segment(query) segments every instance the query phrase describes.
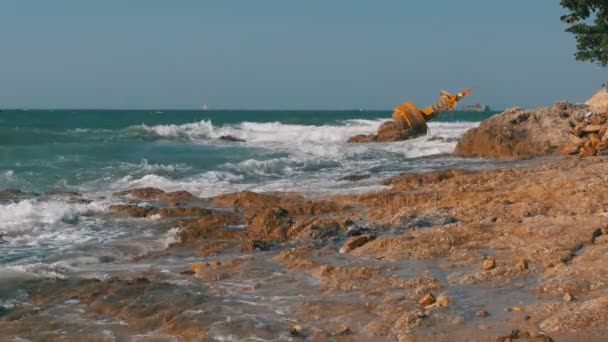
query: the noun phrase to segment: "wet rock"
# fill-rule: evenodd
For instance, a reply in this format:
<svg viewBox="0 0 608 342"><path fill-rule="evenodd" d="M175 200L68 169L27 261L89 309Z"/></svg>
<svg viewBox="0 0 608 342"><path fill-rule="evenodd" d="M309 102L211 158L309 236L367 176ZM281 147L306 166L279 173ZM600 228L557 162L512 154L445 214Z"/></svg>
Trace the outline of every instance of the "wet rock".
<svg viewBox="0 0 608 342"><path fill-rule="evenodd" d="M527 270L528 268L528 262L526 259L522 259L517 262L515 266L517 270L522 271Z"/></svg>
<svg viewBox="0 0 608 342"><path fill-rule="evenodd" d="M449 298L447 296L443 295L439 295L436 300L437 305L440 307L447 307L449 306L451 302Z"/></svg>
<svg viewBox="0 0 608 342"><path fill-rule="evenodd" d="M421 298L418 302L419 305L424 307L429 306L435 303L436 301L436 300L435 296L430 293L427 293L426 295Z"/></svg>
<svg viewBox="0 0 608 342"><path fill-rule="evenodd" d="M209 210L207 214L190 223L186 224L179 234L182 242L195 241L203 239L215 238L233 240L231 239L238 240L243 233L238 231L222 230L220 228L229 227L240 223L238 216L233 213L216 210Z"/></svg>
<svg viewBox="0 0 608 342"><path fill-rule="evenodd" d="M234 193L217 196L212 199L212 205L216 207L250 208L255 207L266 207L279 205L281 199L277 196L263 194L247 191Z"/></svg>
<svg viewBox="0 0 608 342"><path fill-rule="evenodd" d="M367 179L371 177L371 175L367 174L355 174L351 175L348 175L339 179L341 181L348 181L352 182L359 181L365 179Z"/></svg>
<svg viewBox="0 0 608 342"><path fill-rule="evenodd" d="M160 218L173 218L194 217L201 217L210 215L212 212L212 210L203 208L193 207L174 207L170 208L162 208L155 211L154 214L159 215Z"/></svg>
<svg viewBox="0 0 608 342"><path fill-rule="evenodd" d="M480 310L478 311L477 311L475 315L480 318L484 318L490 315L489 314L486 310Z"/></svg>
<svg viewBox="0 0 608 342"><path fill-rule="evenodd" d="M302 219L295 222L289 229L287 236L289 240L316 240L331 237L337 235L341 232L346 231L348 227L354 223L347 219L319 218L313 218L311 219Z"/></svg>
<svg viewBox="0 0 608 342"><path fill-rule="evenodd" d="M288 236L288 232L293 222L289 214L285 209L278 207L262 209L261 210L245 218L249 237L253 239L265 242L282 242L287 240Z"/></svg>
<svg viewBox="0 0 608 342"><path fill-rule="evenodd" d="M220 140L232 142L245 142L245 140L240 138L235 137L231 135L223 135L219 137L219 141Z"/></svg>
<svg viewBox="0 0 608 342"><path fill-rule="evenodd" d="M243 252L248 252L256 250L261 251L266 251L270 249L271 248L271 244L263 242L264 241L254 240L247 240L240 245L240 250Z"/></svg>
<svg viewBox="0 0 608 342"><path fill-rule="evenodd" d="M485 260L482 266L483 270L491 270L495 268L496 267L496 263L495 259L488 259L486 260Z"/></svg>
<svg viewBox="0 0 608 342"><path fill-rule="evenodd" d="M186 191L181 191L171 192L167 193L161 189L149 187L143 188L137 188L114 193L114 196L122 197L126 197L138 200L151 200L166 201L171 203L175 203L186 202L191 200L195 197L192 194Z"/></svg>
<svg viewBox="0 0 608 342"><path fill-rule="evenodd" d="M509 109L502 113L482 122L479 127L469 130L458 143L455 152L458 156L467 157L479 157L505 159L516 159L557 153L566 145L573 143L575 137L570 134L571 128L570 124L571 118L588 110L587 105L575 105L559 103L552 107L533 110L524 110L520 108Z"/></svg>
<svg viewBox="0 0 608 342"><path fill-rule="evenodd" d="M112 215L124 217L143 218L149 215L155 211L149 208L143 207L137 205L123 204L113 205L109 206L109 211Z"/></svg>
<svg viewBox="0 0 608 342"><path fill-rule="evenodd" d="M369 242L376 239L376 235L370 234L366 234L364 235L356 236L350 237L352 238L347 239L340 249L339 252L344 254L350 252L355 249L360 247Z"/></svg>
<svg viewBox="0 0 608 342"><path fill-rule="evenodd" d="M161 197L166 193L162 190L157 188L148 187L143 188L137 188L118 192L114 193L115 196L124 197L130 197L134 199L145 200L153 200Z"/></svg>
<svg viewBox="0 0 608 342"><path fill-rule="evenodd" d="M349 138L347 142L352 143L386 142L392 142L401 141L417 137L421 135L410 129L406 129L402 128L397 125L392 121L387 121L382 124L378 129L377 134L361 135L354 136Z"/></svg>

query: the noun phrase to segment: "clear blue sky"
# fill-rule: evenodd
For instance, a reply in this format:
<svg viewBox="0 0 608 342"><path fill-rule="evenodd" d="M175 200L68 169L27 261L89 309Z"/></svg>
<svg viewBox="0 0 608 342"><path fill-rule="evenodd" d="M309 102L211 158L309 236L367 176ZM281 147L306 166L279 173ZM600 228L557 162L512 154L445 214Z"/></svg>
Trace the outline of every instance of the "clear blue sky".
<svg viewBox="0 0 608 342"><path fill-rule="evenodd" d="M471 85L475 91L468 103L482 102L497 108L520 106L532 107L547 105L559 100L583 101L590 97L608 77L607 69L574 60L575 42L558 18L564 11L557 0L513 0L509 1L469 0L454 1L442 0L409 1L403 0L362 1L358 0L233 0L163 0L0 0L0 108L197 108L206 103L210 108L343 109L349 108L390 109L402 101L411 100L422 106L436 99L441 88L454 92Z"/></svg>

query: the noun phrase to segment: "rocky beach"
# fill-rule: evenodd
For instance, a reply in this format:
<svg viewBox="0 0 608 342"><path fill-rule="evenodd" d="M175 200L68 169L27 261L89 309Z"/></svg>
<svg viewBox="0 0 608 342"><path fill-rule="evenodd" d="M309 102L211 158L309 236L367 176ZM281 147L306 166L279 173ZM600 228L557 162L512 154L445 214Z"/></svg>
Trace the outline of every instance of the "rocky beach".
<svg viewBox="0 0 608 342"><path fill-rule="evenodd" d="M1 203L12 206L32 199L42 203L59 202L83 207L80 220L116 220L126 227L146 227L169 237L157 248L129 253L131 246L94 250L98 262L88 270L81 258L77 272L70 272L67 264L37 277L4 270L0 279L0 339L43 341L268 341L273 340L344 341L603 341L608 333L604 321L608 316L608 157L602 155L608 145L608 115L589 106L560 103L539 110L510 109L481 123L459 139L454 154L460 157L508 160L490 167L456 168L401 173L375 181L377 186L366 191L307 194L294 191L240 191L211 196L197 195L183 189L168 191L155 187L125 187L105 196L113 204L100 208L90 205L99 199L69 189L38 194L17 188L0 191ZM356 142L382 141L370 134ZM0 237L0 245L10 240L9 232Z"/></svg>

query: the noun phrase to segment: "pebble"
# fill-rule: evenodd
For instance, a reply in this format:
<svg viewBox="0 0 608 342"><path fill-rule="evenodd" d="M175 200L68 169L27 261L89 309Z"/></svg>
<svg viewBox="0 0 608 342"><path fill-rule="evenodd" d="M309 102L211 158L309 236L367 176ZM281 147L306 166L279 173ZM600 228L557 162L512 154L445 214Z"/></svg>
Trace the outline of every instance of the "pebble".
<svg viewBox="0 0 608 342"><path fill-rule="evenodd" d="M447 296L443 295L439 295L436 300L436 304L437 303L439 307L448 307L450 304L450 300Z"/></svg>
<svg viewBox="0 0 608 342"><path fill-rule="evenodd" d="M512 310L513 312L518 313L522 312L523 311L521 307L513 307Z"/></svg>
<svg viewBox="0 0 608 342"><path fill-rule="evenodd" d="M528 261L524 259L518 261L515 266L519 271L523 271L528 269Z"/></svg>
<svg viewBox="0 0 608 342"><path fill-rule="evenodd" d="M422 306L428 306L434 304L436 300L432 293L428 293L419 300L418 304Z"/></svg>
<svg viewBox="0 0 608 342"><path fill-rule="evenodd" d="M565 293L563 297L563 300L566 302L570 302L574 300L575 298L569 293Z"/></svg>
<svg viewBox="0 0 608 342"><path fill-rule="evenodd" d="M482 266L484 270L490 270L495 268L496 266L496 261L493 259L488 259L484 261L483 266Z"/></svg>

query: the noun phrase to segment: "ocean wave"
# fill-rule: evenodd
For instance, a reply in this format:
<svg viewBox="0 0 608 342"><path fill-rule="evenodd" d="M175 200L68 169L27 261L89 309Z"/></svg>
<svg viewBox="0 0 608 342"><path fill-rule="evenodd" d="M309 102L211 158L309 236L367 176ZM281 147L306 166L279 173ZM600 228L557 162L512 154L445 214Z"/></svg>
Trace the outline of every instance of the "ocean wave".
<svg viewBox="0 0 608 342"><path fill-rule="evenodd" d="M228 192L234 191L238 191L243 188L244 184L238 183L243 179L243 175L238 175L228 172L214 171L210 171L199 175L190 176L182 179L174 179L154 174L149 174L136 178L130 175L124 177L111 184L110 188L116 190L145 187L152 187L161 189L165 191L172 191L185 190L190 192L199 197L209 197Z"/></svg>

